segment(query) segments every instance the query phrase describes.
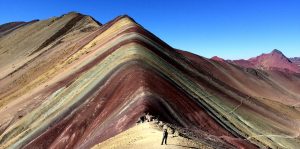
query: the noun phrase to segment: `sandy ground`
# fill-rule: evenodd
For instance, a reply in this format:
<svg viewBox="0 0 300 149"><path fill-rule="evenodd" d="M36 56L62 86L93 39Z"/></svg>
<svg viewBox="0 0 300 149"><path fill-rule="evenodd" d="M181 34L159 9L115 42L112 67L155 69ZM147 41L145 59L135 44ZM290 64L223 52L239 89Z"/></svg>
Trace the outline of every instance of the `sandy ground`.
<svg viewBox="0 0 300 149"><path fill-rule="evenodd" d="M186 148L203 149L210 148L204 144L182 137L175 137L174 138L172 134L169 134L168 139L167 145L161 145L162 136L163 132L162 131L159 127L152 123L144 123L131 128L95 146L91 149L102 149L106 148L113 149L123 148L138 149L142 149L140 148L146 149L150 148L161 149L159 148L166 149L177 149Z"/></svg>

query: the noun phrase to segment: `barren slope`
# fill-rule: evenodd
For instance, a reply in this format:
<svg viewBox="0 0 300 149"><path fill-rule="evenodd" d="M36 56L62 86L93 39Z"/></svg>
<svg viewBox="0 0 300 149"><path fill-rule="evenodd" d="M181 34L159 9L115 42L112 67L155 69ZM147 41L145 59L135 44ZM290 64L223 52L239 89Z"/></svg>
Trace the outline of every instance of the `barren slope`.
<svg viewBox="0 0 300 149"><path fill-rule="evenodd" d="M288 97L288 104L281 104L276 100L265 100L255 96L254 87L249 86L250 90L246 93L248 84L241 83L243 77L253 75L242 71L232 65L207 60L191 54L182 55L138 24L127 16L121 16L100 27L92 18L75 13L71 13L54 20L54 27L46 31L34 32L33 36L28 45L23 41L17 42L10 38L20 39L27 34L18 30L39 27L39 23L48 25L51 19L25 26L3 37L0 41L11 48L7 53L13 53L9 59L2 56L0 68L6 71L1 72L0 89L0 119L1 129L0 142L2 148L89 148L114 136L134 126L137 119L146 112L159 116L161 120L186 128L193 129L195 133L204 132L215 138L222 139L229 145L239 148L254 148L267 146L273 148L282 147L293 148L299 146L299 112L288 105L298 102L297 82L294 86L295 90L287 91L281 86L266 91L279 91L284 97ZM224 75L226 66L242 76L237 76L228 74ZM275 73L273 77L267 78L266 87L272 88L274 82L269 78L276 78ZM240 89L230 83L232 82L245 87ZM278 76L284 82L285 78ZM277 108L283 107L284 111ZM296 75L293 79L299 79ZM10 66L15 63L15 67Z"/></svg>

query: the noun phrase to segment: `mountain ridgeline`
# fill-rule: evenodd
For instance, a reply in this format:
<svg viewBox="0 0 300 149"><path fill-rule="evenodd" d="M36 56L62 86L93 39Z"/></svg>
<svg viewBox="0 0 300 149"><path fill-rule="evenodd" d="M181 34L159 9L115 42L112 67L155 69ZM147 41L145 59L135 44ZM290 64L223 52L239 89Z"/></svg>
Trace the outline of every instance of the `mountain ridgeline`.
<svg viewBox="0 0 300 149"><path fill-rule="evenodd" d="M18 22L0 25L0 148L89 148L101 145L105 140L112 139L123 132L133 131L137 121L145 112L157 116L160 120L172 125L198 133L205 134L209 137L198 136L198 141L210 142L207 146L213 148L296 148L300 146L300 78L298 66L284 56L281 52L277 51L241 62L235 61L226 61L220 58L208 59L185 51L174 49L137 23L130 17L126 15L120 16L105 24L101 24L91 17L78 13L72 12L59 17L55 17L45 20L37 20L30 22Z"/></svg>
<svg viewBox="0 0 300 149"><path fill-rule="evenodd" d="M231 63L244 67L259 69L265 70L286 71L293 73L300 73L299 60L300 59L296 57L294 58L288 58L280 51L276 49L275 48L272 52L265 54L260 55L256 57L251 58L247 60L242 60L244 59L238 60L234 60L230 61L230 60L227 62Z"/></svg>

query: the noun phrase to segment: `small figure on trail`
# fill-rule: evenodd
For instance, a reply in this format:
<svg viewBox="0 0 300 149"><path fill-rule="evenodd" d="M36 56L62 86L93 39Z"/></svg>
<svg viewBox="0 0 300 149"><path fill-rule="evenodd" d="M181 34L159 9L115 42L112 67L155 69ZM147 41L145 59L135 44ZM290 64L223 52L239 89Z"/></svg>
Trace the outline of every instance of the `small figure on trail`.
<svg viewBox="0 0 300 149"><path fill-rule="evenodd" d="M167 129L164 129L163 132L163 136L161 144L162 146L164 142L166 146L167 144L167 140L168 134Z"/></svg>

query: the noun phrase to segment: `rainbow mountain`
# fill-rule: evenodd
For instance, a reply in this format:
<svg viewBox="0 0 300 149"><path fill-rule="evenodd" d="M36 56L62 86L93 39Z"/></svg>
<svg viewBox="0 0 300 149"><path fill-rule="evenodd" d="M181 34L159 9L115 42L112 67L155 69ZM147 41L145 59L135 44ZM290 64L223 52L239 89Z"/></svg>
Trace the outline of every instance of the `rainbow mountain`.
<svg viewBox="0 0 300 149"><path fill-rule="evenodd" d="M59 17L55 17L45 20L36 20L29 22L19 22L0 25L0 35L0 148L90 148L135 126L136 121L144 112L159 116L160 120L182 127L208 134L213 138L210 145L214 148L296 148L300 146L300 75L296 73L285 73L281 71L262 70L244 67L223 61L212 60L187 52L173 48L148 31L128 16L120 16L103 25L91 17L77 13L72 12Z"/></svg>

